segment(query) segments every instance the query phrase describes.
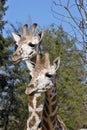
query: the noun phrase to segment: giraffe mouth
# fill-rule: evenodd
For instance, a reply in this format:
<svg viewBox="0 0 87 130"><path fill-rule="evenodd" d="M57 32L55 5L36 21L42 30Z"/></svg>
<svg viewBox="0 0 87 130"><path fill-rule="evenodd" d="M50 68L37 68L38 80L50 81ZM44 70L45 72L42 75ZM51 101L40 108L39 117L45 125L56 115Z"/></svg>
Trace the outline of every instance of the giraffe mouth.
<svg viewBox="0 0 87 130"><path fill-rule="evenodd" d="M17 64L21 61L21 57L20 59L14 60L12 59L13 64Z"/></svg>
<svg viewBox="0 0 87 130"><path fill-rule="evenodd" d="M28 92L25 90L25 94L31 96L37 93L42 93L46 92L46 90L36 89Z"/></svg>
<svg viewBox="0 0 87 130"><path fill-rule="evenodd" d="M26 96L27 95L31 95L30 96L35 94L38 93L43 93L47 91L44 89L38 89L34 87L34 88L30 86L31 87L28 86L25 91Z"/></svg>
<svg viewBox="0 0 87 130"><path fill-rule="evenodd" d="M51 89L53 85L53 84L48 83L47 85L46 83L46 86L42 88L40 87L38 88L36 87L32 84L31 84L26 87L25 94L30 95L34 95L36 93L44 93Z"/></svg>
<svg viewBox="0 0 87 130"><path fill-rule="evenodd" d="M19 63L22 59L22 58L23 57L14 55L13 54L12 59L13 64L15 64Z"/></svg>

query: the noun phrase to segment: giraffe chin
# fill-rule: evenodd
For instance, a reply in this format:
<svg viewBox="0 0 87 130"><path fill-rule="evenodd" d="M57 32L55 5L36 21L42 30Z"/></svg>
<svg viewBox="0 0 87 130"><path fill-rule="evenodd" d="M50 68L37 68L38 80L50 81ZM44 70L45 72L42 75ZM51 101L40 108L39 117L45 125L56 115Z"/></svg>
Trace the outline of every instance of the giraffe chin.
<svg viewBox="0 0 87 130"><path fill-rule="evenodd" d="M22 60L20 59L13 61L12 59L13 64L17 64Z"/></svg>

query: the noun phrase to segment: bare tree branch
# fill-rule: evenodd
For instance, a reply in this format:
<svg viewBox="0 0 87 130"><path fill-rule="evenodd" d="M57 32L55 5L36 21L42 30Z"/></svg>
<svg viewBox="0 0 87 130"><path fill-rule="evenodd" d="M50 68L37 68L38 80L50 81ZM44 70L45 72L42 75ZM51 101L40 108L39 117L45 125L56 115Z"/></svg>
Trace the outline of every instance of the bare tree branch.
<svg viewBox="0 0 87 130"><path fill-rule="evenodd" d="M84 56L83 60L86 65L87 63L87 1L85 0L73 0L75 1L69 0L64 1L58 0L56 1L54 0L52 5L51 10L53 15L57 20L61 22L60 24L63 25L63 22L66 27L67 25L67 28L70 28L64 31L67 32L68 35L72 35L73 38L73 36L77 39L78 49L83 50L84 54ZM67 31L70 30L72 30L72 34L71 31ZM66 26L65 24L66 22Z"/></svg>

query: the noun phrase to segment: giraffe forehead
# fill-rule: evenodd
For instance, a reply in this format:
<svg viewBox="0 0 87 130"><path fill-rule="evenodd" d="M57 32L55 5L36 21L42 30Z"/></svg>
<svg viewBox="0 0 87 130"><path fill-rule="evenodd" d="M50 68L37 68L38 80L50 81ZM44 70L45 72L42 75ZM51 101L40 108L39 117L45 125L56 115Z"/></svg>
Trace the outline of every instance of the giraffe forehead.
<svg viewBox="0 0 87 130"><path fill-rule="evenodd" d="M37 82L35 81L40 78L41 78L41 76L45 74L47 71L48 70L44 67L45 68L41 67L40 69L38 65L39 70L38 68L37 70L33 72L33 77L31 81L31 83Z"/></svg>
<svg viewBox="0 0 87 130"><path fill-rule="evenodd" d="M37 65L35 69L34 73L36 73L36 75L40 75L45 73L47 71L48 67L47 65L46 67L44 63L43 65L41 64L39 65Z"/></svg>
<svg viewBox="0 0 87 130"><path fill-rule="evenodd" d="M24 37L21 37L21 38L18 44L21 46L22 45L28 44L31 43L38 43L39 41L39 37L37 36L32 36L34 37L28 36Z"/></svg>
<svg viewBox="0 0 87 130"><path fill-rule="evenodd" d="M20 47L23 43L24 44L31 42L33 40L28 36L24 37L21 37L20 41L19 42Z"/></svg>
<svg viewBox="0 0 87 130"><path fill-rule="evenodd" d="M45 69L42 70L40 69L38 70L35 72L34 71L34 75L35 79L46 73L47 70Z"/></svg>

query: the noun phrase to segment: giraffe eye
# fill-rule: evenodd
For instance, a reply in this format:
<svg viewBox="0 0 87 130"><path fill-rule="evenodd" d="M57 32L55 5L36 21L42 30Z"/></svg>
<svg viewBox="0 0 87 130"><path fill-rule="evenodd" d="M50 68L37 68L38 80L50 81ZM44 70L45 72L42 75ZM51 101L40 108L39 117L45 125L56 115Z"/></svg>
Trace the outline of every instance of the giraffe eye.
<svg viewBox="0 0 87 130"><path fill-rule="evenodd" d="M28 45L31 47L35 47L36 45L31 43L31 41Z"/></svg>
<svg viewBox="0 0 87 130"><path fill-rule="evenodd" d="M44 75L49 78L53 77L52 76L51 74L47 73Z"/></svg>
<svg viewBox="0 0 87 130"><path fill-rule="evenodd" d="M15 51L18 47L18 46L15 42Z"/></svg>

